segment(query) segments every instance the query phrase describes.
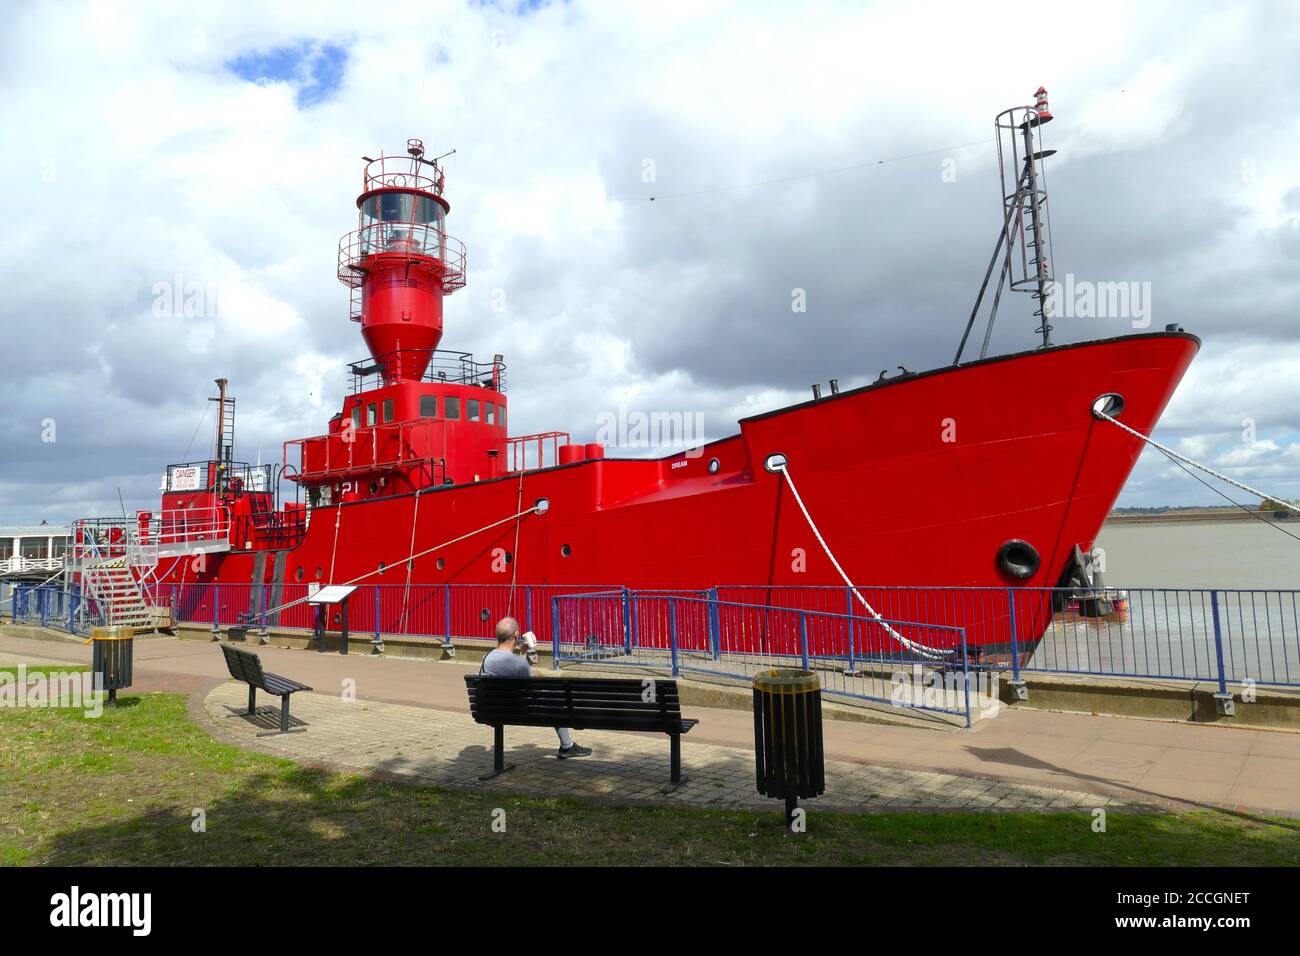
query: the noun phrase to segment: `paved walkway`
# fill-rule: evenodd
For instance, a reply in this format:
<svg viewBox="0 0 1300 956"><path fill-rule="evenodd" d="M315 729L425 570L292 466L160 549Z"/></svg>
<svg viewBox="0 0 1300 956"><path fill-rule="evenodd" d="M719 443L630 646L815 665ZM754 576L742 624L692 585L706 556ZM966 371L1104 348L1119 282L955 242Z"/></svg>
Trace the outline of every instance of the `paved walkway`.
<svg viewBox="0 0 1300 956"><path fill-rule="evenodd" d="M1300 733L1010 709L965 731L827 720L825 727L827 759L836 765L838 800L856 806L892 792L882 781L897 779L923 793L926 785L941 796L960 792L987 794L998 784L1015 784L1061 792L1092 794L1090 806L1107 796L1138 803L1206 804L1251 812L1300 817ZM259 648L267 668L313 685L318 694L294 700L293 710L308 728L270 744L236 718L211 718L224 734L246 733L250 746L300 746L297 740L320 741L314 760L380 770L384 760L454 779L474 779L489 763L490 730L470 724L463 676L474 669L460 664ZM602 764L613 775L625 772L654 791L667 777L667 740L614 735L608 750L603 738L593 759L552 762L554 734L519 729L506 732L516 768L502 786L522 790L536 769L540 785L580 773L592 774L590 760ZM199 702L226 680L223 658L210 643L159 637L137 642L134 692L161 690L186 693ZM752 787L752 716L747 712L688 706L686 715L702 721L682 742L686 768L722 768L740 760L746 787ZM392 737L386 729L361 735L371 753L349 765L327 755L329 733L317 733L316 720L331 722L346 713L341 707L406 705L394 713L421 726L408 742L382 751ZM83 644L0 636L0 653L88 663L91 649ZM647 749L632 756L635 765L620 770L614 754L623 746ZM445 729L448 743L435 753L415 750ZM358 703L346 705L337 696L346 681L354 681ZM699 786L710 780L708 771L694 770ZM719 769L722 792L730 792L729 777ZM223 689L208 704L224 706ZM828 779L827 803L837 793Z"/></svg>
<svg viewBox="0 0 1300 956"><path fill-rule="evenodd" d="M574 736L594 753L584 759L558 760L556 734L548 729L506 727L507 762L514 769L488 784L477 779L492 768L492 731L462 714L376 701L351 701L316 693L295 694L291 703L291 732L279 734L279 706L274 699L247 717L247 686L231 682L219 685L205 698L205 709L219 736L245 747L304 762L367 773L380 771L431 785L465 788L490 788L531 794L731 808L779 805L756 794L752 750L706 744L683 746L684 785L669 793L662 792L669 777L669 741L665 735L587 731ZM893 769L853 762L827 761L825 796L805 804L813 808L977 810L1086 810L1119 802L1114 798L1083 792L932 772Z"/></svg>

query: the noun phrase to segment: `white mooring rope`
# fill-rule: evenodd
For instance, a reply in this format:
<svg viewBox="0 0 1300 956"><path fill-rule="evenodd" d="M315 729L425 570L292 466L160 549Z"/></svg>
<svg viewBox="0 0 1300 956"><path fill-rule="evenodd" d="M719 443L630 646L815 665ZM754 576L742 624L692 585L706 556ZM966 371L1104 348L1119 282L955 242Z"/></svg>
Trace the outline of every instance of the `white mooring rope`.
<svg viewBox="0 0 1300 956"><path fill-rule="evenodd" d="M1222 474L1203 464L1178 453L1121 422L1095 407L1092 412L1094 416L1117 426L1124 431L1159 450L1165 454L1200 470L1214 477L1262 499L1273 502L1295 512L1300 512L1300 506L1275 497Z"/></svg>
<svg viewBox="0 0 1300 956"><path fill-rule="evenodd" d="M788 470L788 465L778 465L778 470L783 474L796 502L814 535L837 572L856 598L881 627L903 646L927 659L941 659L952 651L940 651L926 647L905 637L886 622L862 595L847 575L822 536L803 501Z"/></svg>

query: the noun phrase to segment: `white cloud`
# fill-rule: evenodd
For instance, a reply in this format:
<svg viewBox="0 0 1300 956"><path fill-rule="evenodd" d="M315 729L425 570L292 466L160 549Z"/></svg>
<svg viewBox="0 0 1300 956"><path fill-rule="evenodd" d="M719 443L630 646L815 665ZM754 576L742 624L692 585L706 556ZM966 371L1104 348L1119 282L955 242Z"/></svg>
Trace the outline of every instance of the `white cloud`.
<svg viewBox="0 0 1300 956"><path fill-rule="evenodd" d="M449 230L468 244L470 287L447 300L445 347L507 354L514 425L523 430L569 429L589 438L598 412L624 402L705 413L711 438L735 431L734 419L803 398L811 380L869 381L881 368L937 366L950 359L998 221L991 148L956 151L957 183L940 179L941 154L878 167L873 160L991 137L991 116L1045 84L1052 93L1056 251L1082 275L1152 278L1164 316L1206 336L1206 346L1170 406L1160 434L1227 468L1264 469L1285 488L1300 420L1298 290L1286 197L1300 163L1293 24L1259 12L1194 11L1168 4L1033 9L1034 43L1008 33L1007 23L1026 23L1024 8L811 5L792 17L786 7L744 4L555 4L523 17L490 7L397 2L373 17L346 3L158 8L114 3L19 8L0 40L0 87L7 107L0 148L5 347L0 513L17 520L115 509L119 482L130 505L152 502L161 464L183 458L215 376L227 375L238 398L241 452L273 451L281 440L321 432L343 396L343 363L365 353L334 274L337 237L355 227L360 156L419 137L448 160ZM248 82L224 67L236 57L301 44L345 46L349 57L338 90L309 108L298 102L309 66L301 62L280 81ZM219 316L155 317L153 287L177 276L217 292ZM1168 477L1144 455L1134 484L1143 502L1208 494L1195 483ZM993 344L1003 352L1033 346L1025 302L1007 302ZM1247 418L1272 448L1247 461L1233 445ZM35 441L36 423L50 415L67 424L53 447ZM809 314L791 319L790 288L807 288ZM644 160L654 159L657 181L642 182Z"/></svg>

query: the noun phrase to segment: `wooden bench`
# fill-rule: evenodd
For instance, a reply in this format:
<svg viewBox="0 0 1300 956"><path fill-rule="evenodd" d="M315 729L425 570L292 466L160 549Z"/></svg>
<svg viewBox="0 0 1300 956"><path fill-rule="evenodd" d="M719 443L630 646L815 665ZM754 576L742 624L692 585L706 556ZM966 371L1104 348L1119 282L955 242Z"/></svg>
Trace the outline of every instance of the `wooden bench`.
<svg viewBox="0 0 1300 956"><path fill-rule="evenodd" d="M479 779L489 779L512 768L504 764L504 729L505 725L598 730L661 732L670 736L670 789L682 784L680 737L699 722L682 717L676 681L645 678L619 679L576 678L514 678L466 675L471 714L476 722L494 727L494 770Z"/></svg>
<svg viewBox="0 0 1300 956"><path fill-rule="evenodd" d="M289 723L289 695L299 691L311 691L311 687L262 670L259 656L252 652L222 643L221 647L231 677L249 684L248 715L254 715L256 708L256 691L260 689L270 694L281 698L280 721L280 732L287 732Z"/></svg>

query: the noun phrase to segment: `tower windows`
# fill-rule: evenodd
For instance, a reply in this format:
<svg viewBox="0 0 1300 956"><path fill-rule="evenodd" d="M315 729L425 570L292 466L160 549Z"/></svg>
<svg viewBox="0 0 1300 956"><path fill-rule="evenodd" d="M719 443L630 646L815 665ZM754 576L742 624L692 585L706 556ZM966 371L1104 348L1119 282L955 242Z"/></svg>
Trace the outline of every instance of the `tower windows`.
<svg viewBox="0 0 1300 956"><path fill-rule="evenodd" d="M475 399L468 399L466 403L467 407L467 420L472 421L480 421L480 416L479 401Z"/></svg>
<svg viewBox="0 0 1300 956"><path fill-rule="evenodd" d="M460 401L459 397L449 395L444 397L444 417L449 420L456 420L460 419Z"/></svg>
<svg viewBox="0 0 1300 956"><path fill-rule="evenodd" d="M383 422L387 423L392 421L394 417L394 399L385 399L383 402Z"/></svg>
<svg viewBox="0 0 1300 956"><path fill-rule="evenodd" d="M376 424L377 416L377 406L374 402L367 405L366 418L366 426L373 426Z"/></svg>
<svg viewBox="0 0 1300 956"><path fill-rule="evenodd" d="M437 418L437 395L420 395L420 401L419 412L421 417L430 418Z"/></svg>

